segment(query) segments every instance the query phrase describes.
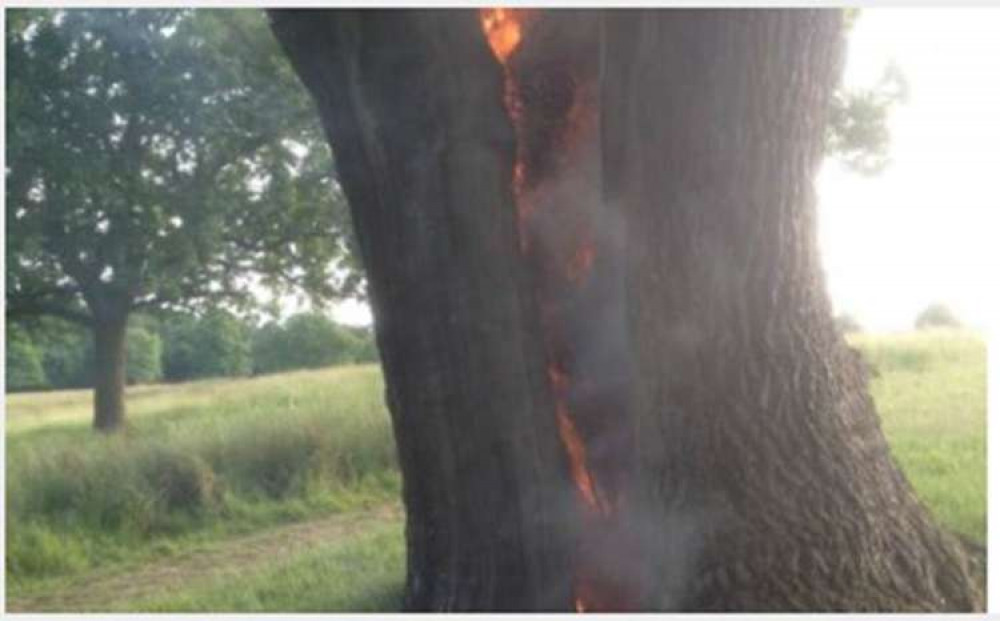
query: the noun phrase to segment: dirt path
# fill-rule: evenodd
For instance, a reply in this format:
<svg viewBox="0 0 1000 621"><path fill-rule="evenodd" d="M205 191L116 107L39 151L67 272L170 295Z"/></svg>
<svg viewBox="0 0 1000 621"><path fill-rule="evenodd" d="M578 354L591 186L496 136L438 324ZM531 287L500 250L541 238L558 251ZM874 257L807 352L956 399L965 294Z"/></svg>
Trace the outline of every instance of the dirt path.
<svg viewBox="0 0 1000 621"><path fill-rule="evenodd" d="M277 527L249 535L224 541L205 549L197 549L168 558L125 569L103 570L83 575L53 591L7 600L7 612L109 611L116 602L142 600L181 587L268 567L317 545L327 544L402 518L402 509L394 502L369 511L341 514L310 521Z"/></svg>

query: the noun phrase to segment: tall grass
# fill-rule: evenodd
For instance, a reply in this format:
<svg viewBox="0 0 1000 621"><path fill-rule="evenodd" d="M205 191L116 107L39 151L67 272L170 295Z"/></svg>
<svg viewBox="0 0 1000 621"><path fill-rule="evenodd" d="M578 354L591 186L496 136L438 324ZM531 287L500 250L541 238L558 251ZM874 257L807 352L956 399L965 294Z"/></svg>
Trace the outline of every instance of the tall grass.
<svg viewBox="0 0 1000 621"><path fill-rule="evenodd" d="M399 498L391 428L382 401L382 380L377 368L371 365L286 374L247 380L211 381L172 386L138 387L129 391L130 427L115 438L95 436L89 428L90 393L71 392L13 396L8 402L7 479L7 558L8 596L58 586L59 576L72 576L109 563L138 562L143 556L176 553L235 532L252 531L282 521ZM877 370L871 388L891 449L920 496L946 526L985 542L986 488L985 449L985 344L978 335L957 331L932 331L897 335L857 335L850 338ZM191 588L154 602L121 601L122 610L386 610L398 607L404 570L401 526L387 527L292 558L284 566L248 568L246 575Z"/></svg>
<svg viewBox="0 0 1000 621"><path fill-rule="evenodd" d="M402 524L383 526L344 542L333 542L252 575L226 578L187 588L147 601L122 601L116 611L145 612L212 612L225 611L258 612L276 611L301 613L334 611L349 612L372 612L400 610L403 604L404 554Z"/></svg>
<svg viewBox="0 0 1000 621"><path fill-rule="evenodd" d="M247 380L161 387L154 407L145 403L122 435L97 436L89 428L89 414L70 398L47 422L42 414L20 412L12 402L7 447L7 576L14 581L70 573L156 549L170 550L170 540L199 533L206 536L252 529L260 525L397 497L398 478L388 417L381 403L381 378L376 367L370 366L297 373Z"/></svg>
<svg viewBox="0 0 1000 621"><path fill-rule="evenodd" d="M986 541L986 347L982 337L973 332L951 329L935 329L903 334L881 335L858 335L850 338L877 371L871 385L871 390L894 456L922 499L946 526L982 542Z"/></svg>

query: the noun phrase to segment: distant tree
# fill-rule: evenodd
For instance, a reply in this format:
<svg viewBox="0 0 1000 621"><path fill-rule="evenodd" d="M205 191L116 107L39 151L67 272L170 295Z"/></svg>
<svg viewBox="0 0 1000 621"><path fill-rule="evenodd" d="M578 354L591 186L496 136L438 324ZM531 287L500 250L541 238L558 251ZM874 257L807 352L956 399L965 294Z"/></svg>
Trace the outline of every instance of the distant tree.
<svg viewBox="0 0 1000 621"><path fill-rule="evenodd" d="M92 386L92 364L93 346L87 330L82 326L53 317L42 317L28 324L32 336L41 354L45 371L52 388L79 388Z"/></svg>
<svg viewBox="0 0 1000 621"><path fill-rule="evenodd" d="M222 310L215 310L201 317L180 313L172 315L164 324L161 332L164 343L164 376L171 381L183 381L199 378L245 376L252 371L251 337L248 326L232 314Z"/></svg>
<svg viewBox="0 0 1000 621"><path fill-rule="evenodd" d="M848 313L841 313L835 317L834 321L841 333L846 334L862 332L863 330L862 326L855 317Z"/></svg>
<svg viewBox="0 0 1000 621"><path fill-rule="evenodd" d="M14 326L8 326L5 351L6 390L11 391L28 390L46 387L48 383L42 364L42 359L40 353L28 334Z"/></svg>
<svg viewBox="0 0 1000 621"><path fill-rule="evenodd" d="M94 344L85 327L56 318L45 317L28 322L9 324L9 332L22 332L29 338L39 355L48 386L52 388L80 388L93 386L95 374L93 366ZM128 384L156 382L162 379L162 341L157 331L157 322L150 317L139 315L130 323L126 335L127 362L125 375Z"/></svg>
<svg viewBox="0 0 1000 621"><path fill-rule="evenodd" d="M352 356L353 362L362 363L379 362L379 356L373 329L371 326L346 328L355 340Z"/></svg>
<svg viewBox="0 0 1000 621"><path fill-rule="evenodd" d="M340 326L330 319L318 313L303 313L291 317L283 325L269 324L262 327L257 333L254 345L254 368L256 373L271 373L296 369L319 368L353 361L358 345L356 338L347 328Z"/></svg>
<svg viewBox="0 0 1000 621"><path fill-rule="evenodd" d="M133 384L152 383L161 380L163 376L161 359L162 353L162 343L159 335L145 327L130 325L127 330L126 341L127 360L126 369L126 383Z"/></svg>
<svg viewBox="0 0 1000 621"><path fill-rule="evenodd" d="M259 11L157 10L8 10L6 156L6 312L9 320L53 314L90 329L94 344L95 428L113 431L123 422L127 324L133 312L183 308L208 309L225 302L239 309L254 304L253 281L278 293L301 292L321 305L357 283L345 233L343 199L331 175L330 157L308 100L269 33Z"/></svg>
<svg viewBox="0 0 1000 621"><path fill-rule="evenodd" d="M915 327L918 329L926 329L942 327L960 327L961 323L959 320L947 306L938 302L929 306L919 314L915 321Z"/></svg>

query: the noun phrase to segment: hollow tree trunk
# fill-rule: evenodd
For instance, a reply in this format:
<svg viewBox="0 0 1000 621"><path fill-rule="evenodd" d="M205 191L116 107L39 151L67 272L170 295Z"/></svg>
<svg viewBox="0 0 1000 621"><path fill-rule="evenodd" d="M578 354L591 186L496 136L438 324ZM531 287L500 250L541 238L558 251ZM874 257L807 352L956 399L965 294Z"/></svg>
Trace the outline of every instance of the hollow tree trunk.
<svg viewBox="0 0 1000 621"><path fill-rule="evenodd" d="M276 12L273 27L318 102L338 163L366 270L403 480L407 520L407 608L413 610L559 610L569 601L569 580L564 571L570 486L565 476L541 360L536 354L538 327L525 292L525 274L516 256L517 243L509 183L514 144L502 106L502 77L483 42L475 12L397 11L320 12Z"/></svg>
<svg viewBox="0 0 1000 621"><path fill-rule="evenodd" d="M111 432L120 429L124 422L125 414L124 392L126 381L126 338L127 316L114 316L95 319L93 329L94 347L94 414L93 425L96 431Z"/></svg>
<svg viewBox="0 0 1000 621"><path fill-rule="evenodd" d="M820 159L825 107L836 77L840 31L839 13L831 11L694 11L548 12L519 34L525 42L502 36L490 55L475 11L281 11L271 14L275 31L315 99L334 148L366 267L404 483L408 556L407 607L415 610L594 609L707 610L965 610L983 605L961 549L934 524L891 459L861 371L833 326L817 251L811 178Z"/></svg>

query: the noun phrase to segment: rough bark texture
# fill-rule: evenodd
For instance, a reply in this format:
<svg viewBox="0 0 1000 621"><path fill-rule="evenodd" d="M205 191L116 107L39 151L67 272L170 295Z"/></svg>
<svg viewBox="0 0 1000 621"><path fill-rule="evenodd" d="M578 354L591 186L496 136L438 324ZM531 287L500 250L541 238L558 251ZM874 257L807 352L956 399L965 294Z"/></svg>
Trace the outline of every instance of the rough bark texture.
<svg viewBox="0 0 1000 621"><path fill-rule="evenodd" d="M110 432L120 429L124 422L125 414L124 392L126 381L126 336L127 318L114 316L94 322L93 332L95 348L94 373L94 428L99 431Z"/></svg>
<svg viewBox="0 0 1000 621"><path fill-rule="evenodd" d="M580 360L615 378L602 406L579 396L580 424L599 484L613 485L615 525L592 530L578 502L553 410L561 398L549 385L553 328L543 318L548 288L531 252L522 255L511 188L515 151L501 72L490 55L474 11L273 12L276 33L314 96L336 153L366 266L404 482L408 554L407 607L416 610L571 609L580 533L605 533L609 542L583 553L632 578L629 607L656 610L968 610L983 606L958 543L935 525L893 462L868 393L864 374L833 325L817 252L812 177L820 158L826 106L838 67L840 22L835 11L627 11L592 14L597 23L599 134L596 191L597 252L592 275L607 288L566 294L587 299L558 324ZM520 65L534 100L558 110L560 71ZM535 140L536 175L559 175L558 157L546 171L544 149L567 147L543 129L518 140ZM539 48L537 59L559 59L559 36Z"/></svg>
<svg viewBox="0 0 1000 621"><path fill-rule="evenodd" d="M664 589L654 589L648 607L688 610L968 610L982 606L958 543L935 525L892 460L868 391L867 379L833 324L817 248L812 178L820 161L826 102L835 83L841 26L838 11L742 11L612 12L606 22L602 114L606 201L626 222L628 321L638 368L634 384L641 472L633 514L649 520L635 528L664 530L658 548L647 549L648 575L662 576Z"/></svg>
<svg viewBox="0 0 1000 621"><path fill-rule="evenodd" d="M475 11L305 11L272 13L274 30L316 99L337 159L367 272L404 486L407 515L407 608L411 610L560 610L569 607L570 587L565 552L572 528L571 491L546 388L544 364L538 353L538 327L518 256L510 177L515 145L502 105L502 76L484 43Z"/></svg>

